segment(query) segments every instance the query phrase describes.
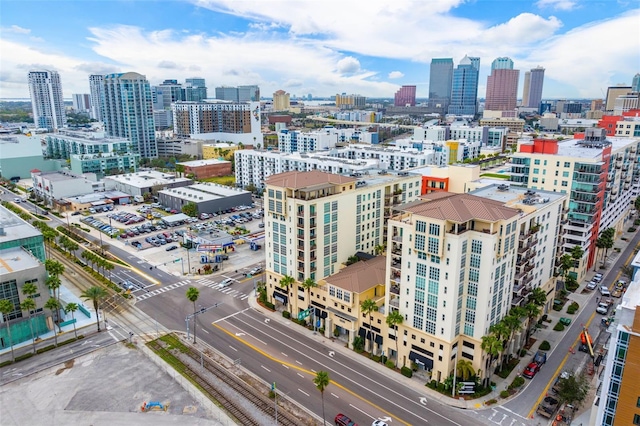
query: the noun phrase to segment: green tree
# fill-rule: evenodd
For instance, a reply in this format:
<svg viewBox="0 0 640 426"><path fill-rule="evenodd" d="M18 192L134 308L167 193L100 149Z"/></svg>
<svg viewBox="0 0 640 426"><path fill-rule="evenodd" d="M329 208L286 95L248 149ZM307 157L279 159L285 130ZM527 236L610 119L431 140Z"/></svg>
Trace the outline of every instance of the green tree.
<svg viewBox="0 0 640 426"><path fill-rule="evenodd" d="M561 256L560 261L560 269L561 269L565 285L569 275L569 274L574 265L574 260L570 254L565 254Z"/></svg>
<svg viewBox="0 0 640 426"><path fill-rule="evenodd" d="M557 396L561 403L573 404L578 407L583 403L589 391L590 387L589 381L584 374L577 375L572 375L558 382L557 391Z"/></svg>
<svg viewBox="0 0 640 426"><path fill-rule="evenodd" d="M634 202L634 207L636 211L640 211L640 196L636 198Z"/></svg>
<svg viewBox="0 0 640 426"><path fill-rule="evenodd" d="M74 329L74 334L77 340L77 334L75 318L75 313L79 308L78 304L73 302L71 302L66 304L65 309L64 307L65 312L70 312L72 316L73 323Z"/></svg>
<svg viewBox="0 0 640 426"><path fill-rule="evenodd" d="M105 262L103 266L103 270L105 270L109 271L109 279L111 282L111 270L112 272L115 268L115 267L112 263L107 261L108 262Z"/></svg>
<svg viewBox="0 0 640 426"><path fill-rule="evenodd" d="M311 302L311 297L310 293L312 288L316 288L318 285L313 279L309 277L302 282L301 285L306 291L307 293L308 309L312 309ZM315 314L313 319L315 323L315 316Z"/></svg>
<svg viewBox="0 0 640 426"><path fill-rule="evenodd" d="M366 299L361 302L360 306L362 314L367 317L368 321L369 328L368 332L370 344L370 357L374 356L373 355L373 332L371 328L371 313L378 311L378 307L376 303L371 299Z"/></svg>
<svg viewBox="0 0 640 426"><path fill-rule="evenodd" d="M289 287L295 283L295 279L291 276L287 275L285 275L280 279L279 284L280 287L285 289L288 295ZM289 313L290 311L290 304L289 302ZM290 300L289 296L287 300L289 300L290 302Z"/></svg>
<svg viewBox="0 0 640 426"><path fill-rule="evenodd" d="M482 350L486 352L489 357L489 367L490 369L493 363L500 355L504 348L502 340L498 338L495 334L490 334L488 335L482 336L482 341L481 346ZM488 372L487 377L487 381L491 376L492 372Z"/></svg>
<svg viewBox="0 0 640 426"><path fill-rule="evenodd" d="M35 354L36 350L35 343L35 338L32 319L32 315L36 308L36 304L34 300L30 298L25 298L20 304L20 309L28 313L29 317L29 322L33 347L33 353Z"/></svg>
<svg viewBox="0 0 640 426"><path fill-rule="evenodd" d="M464 359L459 359L457 363L457 377L462 379L463 381L467 381L475 375L475 371L473 365L471 361Z"/></svg>
<svg viewBox="0 0 640 426"><path fill-rule="evenodd" d="M80 296L85 300L89 300L92 302L96 315L97 332L101 331L100 327L99 314L99 304L107 295L106 291L101 287L96 286L92 286L84 291Z"/></svg>
<svg viewBox="0 0 640 426"><path fill-rule="evenodd" d="M383 245L377 245L374 247L374 251L376 255L380 255L384 253L385 249L385 245L381 244Z"/></svg>
<svg viewBox="0 0 640 426"><path fill-rule="evenodd" d="M187 289L186 294L186 298L193 303L194 321L193 340L193 344L197 343L196 340L196 328L197 324L196 305L196 301L198 300L200 292L199 291L196 287L191 286Z"/></svg>
<svg viewBox="0 0 640 426"><path fill-rule="evenodd" d="M11 350L12 361L15 361L14 351L13 347L11 334L11 330L9 326L9 320L8 315L14 311L14 306L12 302L6 299L0 299L0 312L3 316L3 321L5 322L7 333L9 338L9 342Z"/></svg>
<svg viewBox="0 0 640 426"><path fill-rule="evenodd" d="M528 319L526 331L526 342L528 342L531 332L532 323L538 318L542 312L542 310L540 306L534 303L530 302L525 305L524 308L526 312L527 319Z"/></svg>
<svg viewBox="0 0 640 426"><path fill-rule="evenodd" d="M51 246L55 240L55 239L57 235L56 231L48 227L46 228L48 229L43 229L41 232L43 236L43 238L46 244L48 252L48 257L52 256L51 255Z"/></svg>
<svg viewBox="0 0 640 426"><path fill-rule="evenodd" d="M61 308L59 301L54 297L50 297L44 305L44 308L51 310L53 324L52 328L54 333L54 343L57 347L57 334L55 321L54 316L57 317L60 306Z"/></svg>
<svg viewBox="0 0 640 426"><path fill-rule="evenodd" d="M330 380L328 372L322 370L317 372L313 380L313 382L317 389L321 392L322 412L323 422L323 426L326 425L325 417L324 402L324 392L330 383Z"/></svg>
<svg viewBox="0 0 640 426"><path fill-rule="evenodd" d="M615 228L608 228L602 232L596 241L596 246L601 249L604 249L604 252L602 256L602 265L604 268L609 249L610 250L614 245L615 241Z"/></svg>
<svg viewBox="0 0 640 426"><path fill-rule="evenodd" d="M51 259L47 259L45 262L45 268L48 274L51 275L58 276L58 277L63 274L65 270L65 266L60 262L56 260Z"/></svg>
<svg viewBox="0 0 640 426"><path fill-rule="evenodd" d="M528 301L535 304L539 306L544 306L547 302L547 296L543 289L539 288L541 287L535 287L528 295Z"/></svg>
<svg viewBox="0 0 640 426"><path fill-rule="evenodd" d="M198 208L196 204L192 202L189 202L182 207L182 213L183 213L191 217L196 217L198 214Z"/></svg>
<svg viewBox="0 0 640 426"><path fill-rule="evenodd" d="M386 318L386 325L394 330L394 334L396 346L396 360L395 364L396 368L398 367L399 349L398 339L397 332L397 325L402 324L404 318L400 312L394 309L395 310L391 310Z"/></svg>
<svg viewBox="0 0 640 426"><path fill-rule="evenodd" d="M175 169L175 170L178 175L178 177L182 177L185 171L185 166L181 164L176 164Z"/></svg>

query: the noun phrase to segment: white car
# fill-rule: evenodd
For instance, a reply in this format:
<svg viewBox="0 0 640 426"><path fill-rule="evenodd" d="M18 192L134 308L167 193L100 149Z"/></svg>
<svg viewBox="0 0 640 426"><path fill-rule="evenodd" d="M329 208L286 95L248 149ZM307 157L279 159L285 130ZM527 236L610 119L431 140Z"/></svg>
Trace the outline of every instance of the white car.
<svg viewBox="0 0 640 426"><path fill-rule="evenodd" d="M596 312L600 314L605 315L608 313L609 307L609 305L610 304L601 302L596 309Z"/></svg>
<svg viewBox="0 0 640 426"><path fill-rule="evenodd" d="M610 297L611 295L610 290L609 292L609 288L603 285L599 287L599 290L602 296L605 297Z"/></svg>
<svg viewBox="0 0 640 426"><path fill-rule="evenodd" d="M594 280L592 280L586 285L586 289L590 290L594 290L598 285L598 282Z"/></svg>
<svg viewBox="0 0 640 426"><path fill-rule="evenodd" d="M219 283L218 288L225 288L233 284L234 280L230 278L226 278L226 279Z"/></svg>

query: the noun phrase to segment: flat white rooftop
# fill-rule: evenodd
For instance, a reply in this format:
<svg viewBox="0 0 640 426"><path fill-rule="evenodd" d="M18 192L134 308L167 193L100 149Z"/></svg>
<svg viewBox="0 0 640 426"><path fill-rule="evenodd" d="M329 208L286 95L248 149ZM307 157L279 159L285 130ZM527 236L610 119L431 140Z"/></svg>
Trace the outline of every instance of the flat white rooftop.
<svg viewBox="0 0 640 426"><path fill-rule="evenodd" d="M191 182L191 180L186 178L177 177L173 174L160 172L151 170L146 171L142 171L105 177L104 180L110 180L140 188L143 188L156 185L164 185L176 182Z"/></svg>
<svg viewBox="0 0 640 426"><path fill-rule="evenodd" d="M8 248L0 251L0 275L30 269L42 264L31 253L20 247Z"/></svg>
<svg viewBox="0 0 640 426"><path fill-rule="evenodd" d="M202 160L196 160L184 162L176 163L178 164L190 167L197 167L211 165L220 164L231 163L231 162L226 160L212 159L204 159Z"/></svg>

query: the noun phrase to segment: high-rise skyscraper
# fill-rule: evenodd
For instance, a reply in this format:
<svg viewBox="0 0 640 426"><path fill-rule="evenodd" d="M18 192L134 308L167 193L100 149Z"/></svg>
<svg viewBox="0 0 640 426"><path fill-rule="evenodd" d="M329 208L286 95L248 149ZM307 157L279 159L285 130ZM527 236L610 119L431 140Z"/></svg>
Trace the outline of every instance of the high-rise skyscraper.
<svg viewBox="0 0 640 426"><path fill-rule="evenodd" d="M165 80L158 86L153 86L152 89L153 106L154 110L170 110L172 103L185 100L185 92L183 86L173 79Z"/></svg>
<svg viewBox="0 0 640 426"><path fill-rule="evenodd" d="M206 84L204 78L199 78L195 77L185 79L185 100L188 101L200 102L207 98L207 89Z"/></svg>
<svg viewBox="0 0 640 426"><path fill-rule="evenodd" d="M394 102L394 106L402 106L400 107L409 106L415 106L416 102L416 85L408 86L404 85L395 93Z"/></svg>
<svg viewBox="0 0 640 426"><path fill-rule="evenodd" d="M102 114L103 95L104 85L104 75L89 75L91 111L90 112L91 119L92 118L99 121L103 121Z"/></svg>
<svg viewBox="0 0 640 426"><path fill-rule="evenodd" d="M157 157L157 147L155 137L155 126L153 114L151 87L145 76L134 72L110 74L105 76L103 89L104 93L102 111L105 130L109 135L127 138L132 142L132 152L139 153L141 157L152 158Z"/></svg>
<svg viewBox="0 0 640 426"><path fill-rule="evenodd" d="M430 70L429 93L429 107L435 107L442 108L442 111L446 113L450 102L453 71L453 58L435 58L431 60Z"/></svg>
<svg viewBox="0 0 640 426"><path fill-rule="evenodd" d="M60 77L57 71L43 70L35 70L28 73L28 82L30 93L34 122L37 128L45 128L51 131L57 130L66 126L66 119L63 96Z"/></svg>
<svg viewBox="0 0 640 426"><path fill-rule="evenodd" d="M542 67L536 67L525 73L524 87L523 92L522 106L530 108L539 108L541 102L544 79L544 75L545 69Z"/></svg>
<svg viewBox="0 0 640 426"><path fill-rule="evenodd" d="M76 112L86 112L90 110L90 94L72 94L72 98L73 108Z"/></svg>
<svg viewBox="0 0 640 426"><path fill-rule="evenodd" d="M465 56L453 72L451 96L451 102L448 109L449 114L464 115L475 115L477 111L477 101L478 79L479 74L480 58Z"/></svg>
<svg viewBox="0 0 640 426"><path fill-rule="evenodd" d="M506 57L500 57L495 59L492 63L491 70L504 69L513 69L514 65L513 61L510 58Z"/></svg>
<svg viewBox="0 0 640 426"><path fill-rule="evenodd" d="M260 102L260 91L259 86L255 85L246 85L242 86L238 86L238 102L248 102L253 101Z"/></svg>
<svg viewBox="0 0 640 426"><path fill-rule="evenodd" d="M282 90L278 90L273 94L273 98L272 107L273 111L288 111L290 108L290 94Z"/></svg>
<svg viewBox="0 0 640 426"><path fill-rule="evenodd" d="M632 91L635 92L640 92L640 73L638 73L633 77L632 84Z"/></svg>
<svg viewBox="0 0 640 426"><path fill-rule="evenodd" d="M513 61L507 57L502 57L494 60L492 64L492 71L487 80L487 84L485 106L485 110L500 111L509 111L516 109L517 99L517 92L519 76L519 70L513 70Z"/></svg>

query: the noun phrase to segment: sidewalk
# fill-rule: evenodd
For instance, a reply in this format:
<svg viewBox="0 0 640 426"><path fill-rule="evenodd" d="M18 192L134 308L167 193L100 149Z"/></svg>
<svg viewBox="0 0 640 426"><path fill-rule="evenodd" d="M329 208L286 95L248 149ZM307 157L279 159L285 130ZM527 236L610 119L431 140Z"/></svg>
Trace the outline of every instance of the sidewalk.
<svg viewBox="0 0 640 426"><path fill-rule="evenodd" d="M359 357L362 364L368 364L378 372L396 381L401 381L415 390L428 395L429 398L450 406L473 410L488 409L504 403L518 395L521 391L506 399L500 398L500 392L506 389L520 373L528 361L538 350L540 344L545 340L551 343L552 349L548 351L549 355L553 354L556 343L566 338L568 328L561 332L554 331L553 327L561 317L577 318L584 309L589 308L589 302L595 291L582 292L586 285L597 272L590 270L576 291L567 295L568 300L561 311L550 310L547 314L547 318L552 321L547 323L547 328L537 328L531 336L537 340L505 380L496 375L492 375L491 380L496 383L495 390L484 396L473 400L455 399L429 388L425 386L427 379L416 374L410 379L365 357ZM599 270L606 278L611 274L616 275L620 272L611 268L636 234L625 232L616 241L608 256L606 263L606 269ZM349 358L353 358L353 351L345 347L344 341L331 339L302 327L293 329L300 332ZM273 312L259 305L255 297L249 297L249 306L267 316L272 320L285 324L291 322L283 317L280 312ZM566 309L573 300L580 305L579 311L572 315L566 313ZM589 419L590 409L583 413L579 414L580 419ZM485 406L486 402L493 399L498 401L494 404ZM622 237L626 237L629 241L622 241ZM587 402L582 407L590 407ZM616 252L616 248L620 248L620 252ZM583 420L583 424L589 424Z"/></svg>
<svg viewBox="0 0 640 426"><path fill-rule="evenodd" d="M73 314L76 321L75 326L78 335L85 333L85 330L94 331L90 327L96 328L96 322L95 313L92 306L87 304L80 297L70 290L71 285L67 284L64 276L61 277L62 284L60 288L60 301L63 306L72 302L84 307L92 316L88 318L84 313L78 310ZM62 342L74 337L74 324L68 324L61 327L61 330L56 327L58 343ZM13 345L13 351L16 356L33 351L33 339L30 339ZM40 334L36 340L37 346L42 347L54 343L54 331L52 330L44 334ZM0 350L0 363L11 360L11 346ZM70 312L66 314L62 309L63 318L63 322L72 320L72 316ZM45 309L43 315L50 316L51 312Z"/></svg>

